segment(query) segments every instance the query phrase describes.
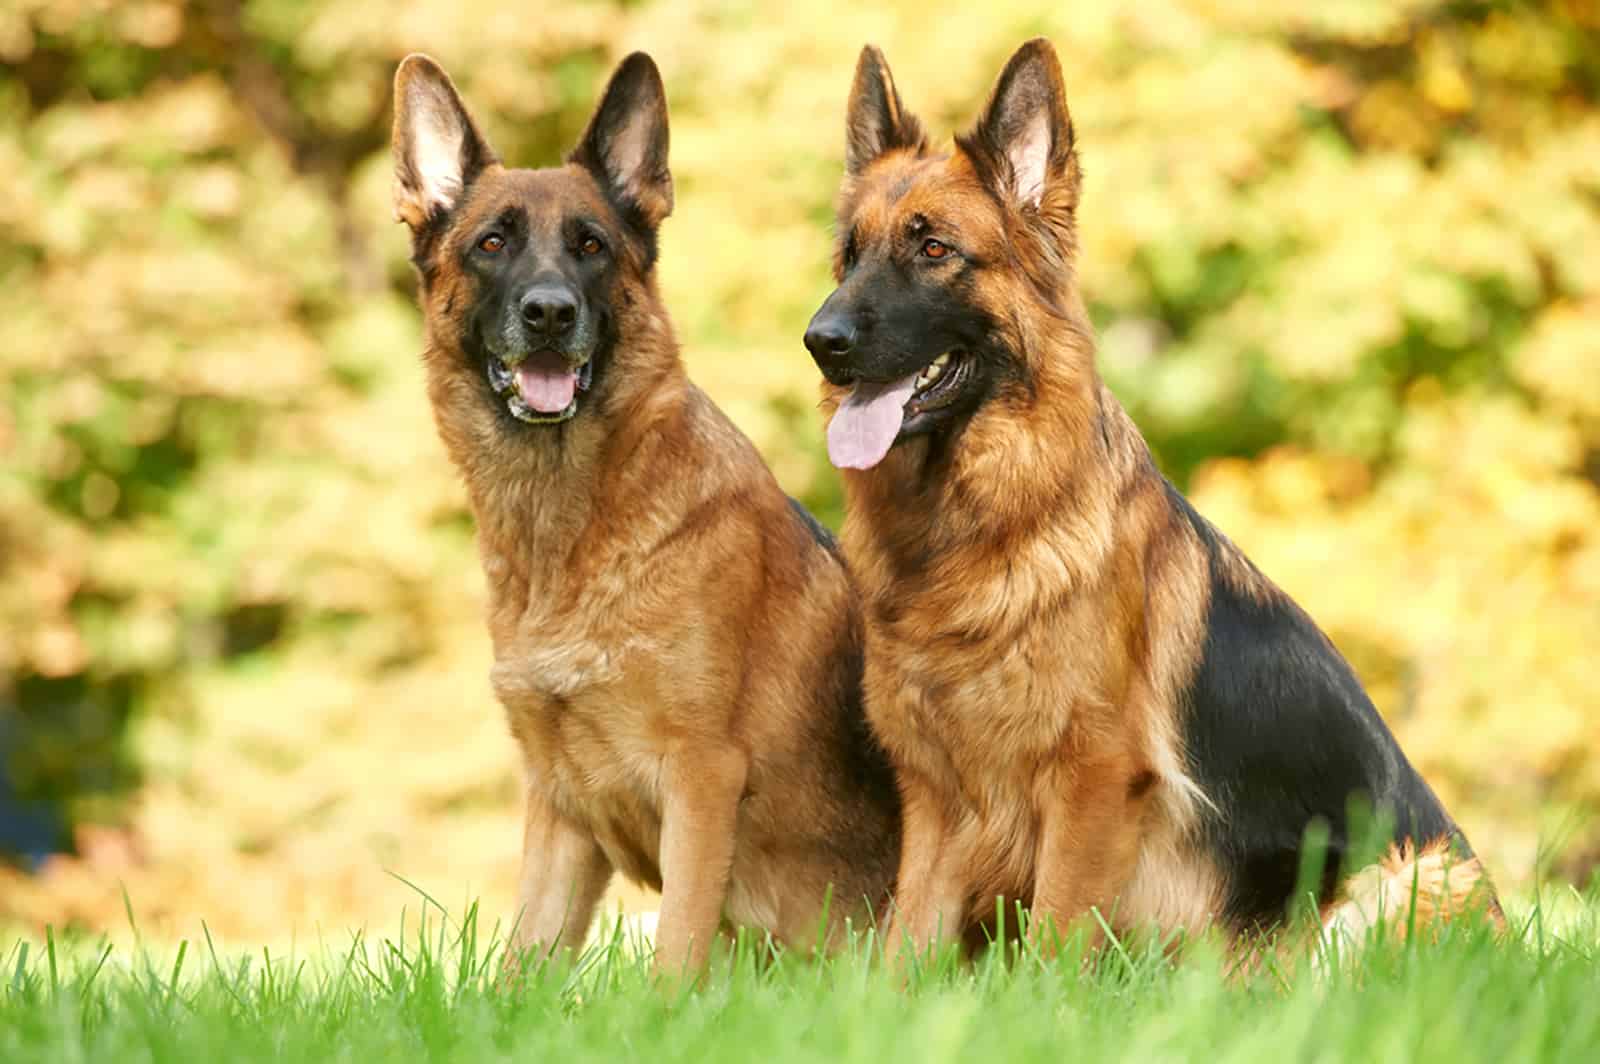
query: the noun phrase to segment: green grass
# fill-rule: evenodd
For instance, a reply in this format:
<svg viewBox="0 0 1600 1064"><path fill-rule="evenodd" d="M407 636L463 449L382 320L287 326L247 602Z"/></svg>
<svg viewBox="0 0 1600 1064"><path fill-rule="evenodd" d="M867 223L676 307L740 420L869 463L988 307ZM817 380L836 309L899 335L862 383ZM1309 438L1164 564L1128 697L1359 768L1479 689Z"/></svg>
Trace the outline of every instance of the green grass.
<svg viewBox="0 0 1600 1064"><path fill-rule="evenodd" d="M18 939L6 947L0 994L0 1061L434 1060L780 1062L794 1060L861 1061L1310 1061L1438 1060L1445 1061L1600 1060L1600 897L1562 899L1559 929L1549 902L1518 914L1514 939L1499 942L1478 928L1449 928L1437 944L1376 943L1326 970L1265 968L1248 977L1229 973L1220 951L1201 943L1173 963L1156 951L1113 945L1086 962L1078 945L1049 962L1030 952L928 966L902 991L861 949L823 962L770 956L756 943L742 942L699 989L672 992L651 981L641 944L616 931L569 966L533 969L512 989L500 979L501 946L469 915L457 921L433 913L393 941L352 937L343 947L319 946L302 955L226 955L204 937L166 950Z"/></svg>

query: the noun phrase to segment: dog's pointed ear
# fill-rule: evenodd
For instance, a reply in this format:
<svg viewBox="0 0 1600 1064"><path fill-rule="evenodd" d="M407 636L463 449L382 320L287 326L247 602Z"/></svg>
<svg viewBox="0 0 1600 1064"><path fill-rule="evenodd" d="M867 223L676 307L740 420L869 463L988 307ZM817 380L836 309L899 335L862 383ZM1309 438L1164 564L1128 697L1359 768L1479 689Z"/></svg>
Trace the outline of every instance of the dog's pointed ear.
<svg viewBox="0 0 1600 1064"><path fill-rule="evenodd" d="M850 176L858 175L885 152L896 149L909 149L919 152L925 148L925 135L920 121L904 108L885 57L877 47L869 44L863 48L858 61L847 108L846 169Z"/></svg>
<svg viewBox="0 0 1600 1064"><path fill-rule="evenodd" d="M392 150L395 172L393 194L396 217L417 233L454 208L468 186L490 166L500 162L469 114L446 72L426 55L412 54L402 61L395 75Z"/></svg>
<svg viewBox="0 0 1600 1064"><path fill-rule="evenodd" d="M581 141L569 156L569 161L586 167L612 193L613 197L647 229L655 229L672 211L674 204L673 184L668 162L669 146L668 110L662 78L653 59L641 51L627 56L615 71Z"/></svg>
<svg viewBox="0 0 1600 1064"><path fill-rule="evenodd" d="M961 148L974 163L985 183L1005 201L1024 208L1041 209L1047 196L1071 209L1076 204L1079 176L1072 123L1068 109L1060 63L1050 42L1038 37L1024 44L1010 59L999 78L984 113L972 131L957 140Z"/></svg>

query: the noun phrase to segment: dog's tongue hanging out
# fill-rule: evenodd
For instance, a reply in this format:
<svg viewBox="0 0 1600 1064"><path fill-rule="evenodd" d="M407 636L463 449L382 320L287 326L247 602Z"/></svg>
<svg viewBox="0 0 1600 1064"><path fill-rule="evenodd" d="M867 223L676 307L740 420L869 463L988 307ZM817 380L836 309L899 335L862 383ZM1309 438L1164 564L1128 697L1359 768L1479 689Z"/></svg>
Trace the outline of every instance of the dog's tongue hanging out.
<svg viewBox="0 0 1600 1064"><path fill-rule="evenodd" d="M840 405L828 426L827 439L830 459L837 468L869 469L881 461L897 438L904 416L904 406L914 390L916 375L912 374L898 381L883 383L860 382Z"/></svg>
<svg viewBox="0 0 1600 1064"><path fill-rule="evenodd" d="M538 413L555 414L563 412L572 402L576 389L578 376L576 371L570 368L564 358L552 352L541 352L531 356L517 366L516 373L518 389L523 402Z"/></svg>

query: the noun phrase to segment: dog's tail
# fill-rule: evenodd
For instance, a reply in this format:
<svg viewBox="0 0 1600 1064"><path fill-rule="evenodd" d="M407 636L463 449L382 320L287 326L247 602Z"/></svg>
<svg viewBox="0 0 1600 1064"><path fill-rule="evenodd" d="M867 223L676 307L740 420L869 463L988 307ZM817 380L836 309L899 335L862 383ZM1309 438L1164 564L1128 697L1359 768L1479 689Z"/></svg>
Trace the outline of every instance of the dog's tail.
<svg viewBox="0 0 1600 1064"><path fill-rule="evenodd" d="M1486 920L1498 931L1505 930L1504 916L1489 878L1477 857L1462 857L1448 837L1429 842L1419 852L1410 841L1392 846L1384 858L1351 877L1344 886L1341 898L1325 911L1322 921L1323 940L1347 949L1364 943L1373 929L1383 924L1383 936L1394 942L1414 934L1433 935L1444 923L1464 919Z"/></svg>

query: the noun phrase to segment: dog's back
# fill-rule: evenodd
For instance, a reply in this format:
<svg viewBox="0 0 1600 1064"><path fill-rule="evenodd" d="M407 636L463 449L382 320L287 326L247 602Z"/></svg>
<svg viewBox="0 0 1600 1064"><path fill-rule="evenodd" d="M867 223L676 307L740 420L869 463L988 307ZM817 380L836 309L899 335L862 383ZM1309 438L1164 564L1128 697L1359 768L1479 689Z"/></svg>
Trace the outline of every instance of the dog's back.
<svg viewBox="0 0 1600 1064"><path fill-rule="evenodd" d="M1449 840L1459 862L1473 855L1453 820L1402 751L1346 661L1305 612L1252 565L1240 551L1163 481L1172 509L1205 549L1208 588L1203 645L1179 704L1192 779L1216 808L1202 826L1221 867L1232 870L1223 912L1235 926L1267 926L1281 918L1304 869L1302 849L1308 825L1318 821L1327 832L1318 888L1323 903L1334 900L1350 847L1362 844L1351 815L1372 817L1371 831L1387 829L1402 840Z"/></svg>

